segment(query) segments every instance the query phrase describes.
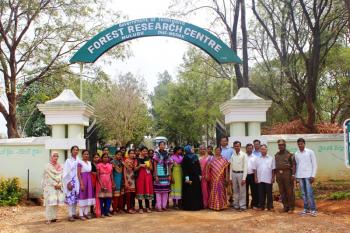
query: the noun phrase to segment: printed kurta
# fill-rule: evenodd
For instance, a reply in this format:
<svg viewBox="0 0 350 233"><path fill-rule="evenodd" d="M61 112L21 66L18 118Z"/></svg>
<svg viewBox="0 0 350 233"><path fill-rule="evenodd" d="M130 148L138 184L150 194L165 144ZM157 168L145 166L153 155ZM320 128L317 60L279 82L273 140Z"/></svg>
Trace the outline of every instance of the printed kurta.
<svg viewBox="0 0 350 233"><path fill-rule="evenodd" d="M67 159L63 170L63 188L65 195L65 200L66 204L70 205L74 205L78 203L79 192L80 188L79 180L77 176L77 167L79 160L76 158L75 160L72 156L71 158ZM68 190L67 186L69 182L72 186L72 190Z"/></svg>
<svg viewBox="0 0 350 233"><path fill-rule="evenodd" d="M62 169L56 170L56 168L50 163L48 163L45 167L43 175L42 184L44 200L44 206L49 206L64 205L65 196L62 190L62 177L63 171ZM55 189L56 184L57 185L61 186L61 189Z"/></svg>
<svg viewBox="0 0 350 233"><path fill-rule="evenodd" d="M169 178L170 174L169 167L172 163L172 160L168 156L168 152L164 151L160 152L161 151L157 151L154 156L153 158L156 163L155 169L157 170L158 183L155 179L154 184L154 192L157 193L169 193L170 191L170 183Z"/></svg>
<svg viewBox="0 0 350 233"><path fill-rule="evenodd" d="M125 193L134 192L136 192L135 178L134 171L135 166L135 162L133 159L127 158L124 162L125 165L124 170L124 179Z"/></svg>

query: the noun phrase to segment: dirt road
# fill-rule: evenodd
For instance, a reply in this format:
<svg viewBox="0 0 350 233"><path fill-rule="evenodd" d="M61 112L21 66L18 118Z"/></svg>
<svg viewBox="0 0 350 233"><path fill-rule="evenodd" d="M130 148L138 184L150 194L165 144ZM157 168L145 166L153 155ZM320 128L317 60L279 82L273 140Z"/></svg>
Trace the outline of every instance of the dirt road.
<svg viewBox="0 0 350 233"><path fill-rule="evenodd" d="M346 203L347 208L344 208L344 204L337 204L338 208L331 205L324 205L325 212L319 212L319 216L315 217L307 216L302 217L295 214L281 214L276 211L280 208L278 202L275 206L276 212L262 212L251 210L243 212L238 212L234 210L228 210L217 212L206 210L195 212L176 211L172 210L164 213L136 214L132 215L128 214L122 214L108 218L101 219L94 219L86 221L77 221L73 223L66 222L66 208L60 208L58 217L61 220L57 223L46 226L44 216L44 207L32 206L24 206L0 208L0 232L12 233L33 232L38 233L45 232L81 232L85 233L114 232L124 233L135 232L186 232L190 233L199 232L262 232L266 233L275 232L330 232L334 233L339 232L350 232L350 223L349 202ZM338 211L339 207L345 210Z"/></svg>

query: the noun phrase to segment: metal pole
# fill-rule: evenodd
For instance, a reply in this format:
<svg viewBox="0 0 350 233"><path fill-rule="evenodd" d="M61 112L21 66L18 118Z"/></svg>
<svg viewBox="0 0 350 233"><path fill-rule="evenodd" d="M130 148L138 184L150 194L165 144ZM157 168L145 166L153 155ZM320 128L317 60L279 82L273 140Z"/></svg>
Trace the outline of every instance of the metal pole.
<svg viewBox="0 0 350 233"><path fill-rule="evenodd" d="M29 180L30 176L29 178L30 172L28 168L27 170L27 200L29 200Z"/></svg>
<svg viewBox="0 0 350 233"><path fill-rule="evenodd" d="M79 73L80 79L80 99L83 100L83 82L82 78L83 79L82 75L83 69L83 63L80 63L80 75Z"/></svg>

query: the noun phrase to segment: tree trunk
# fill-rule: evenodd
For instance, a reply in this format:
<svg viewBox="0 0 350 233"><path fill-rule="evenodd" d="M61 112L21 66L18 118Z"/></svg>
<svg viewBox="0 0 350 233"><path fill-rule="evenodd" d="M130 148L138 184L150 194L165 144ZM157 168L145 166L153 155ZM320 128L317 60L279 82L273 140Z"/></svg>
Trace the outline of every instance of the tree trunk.
<svg viewBox="0 0 350 233"><path fill-rule="evenodd" d="M231 47L233 51L237 51L237 32L238 22L240 10L240 1L238 0L236 1L236 5L234 13L234 18L232 28L232 32L230 36L231 38ZM234 64L236 79L238 89L244 86L243 78L242 73L240 69L240 65L238 64Z"/></svg>
<svg viewBox="0 0 350 233"><path fill-rule="evenodd" d="M7 130L8 138L19 138L20 136L18 132L17 125L16 111L16 107L17 103L16 96L14 93L9 93L7 96L9 104L9 109L8 116L5 118L7 123Z"/></svg>
<svg viewBox="0 0 350 233"><path fill-rule="evenodd" d="M247 45L248 43L246 23L245 2L245 0L241 0L241 23L242 37L242 41L243 59L243 87L248 87L249 85L248 66L248 51Z"/></svg>

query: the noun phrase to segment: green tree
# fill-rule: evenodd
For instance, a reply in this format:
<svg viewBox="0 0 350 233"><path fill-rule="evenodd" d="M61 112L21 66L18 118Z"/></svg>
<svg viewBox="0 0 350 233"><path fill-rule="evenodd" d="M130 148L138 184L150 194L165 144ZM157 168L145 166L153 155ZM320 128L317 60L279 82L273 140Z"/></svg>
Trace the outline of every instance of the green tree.
<svg viewBox="0 0 350 233"><path fill-rule="evenodd" d="M112 21L121 17L119 13L107 11L104 7L104 1L88 0L73 0L69 1L61 0L42 0L38 1L24 0L3 1L0 2L0 70L4 85L4 93L7 98L7 102L0 102L0 111L7 123L8 138L19 137L17 122L17 105L27 88L34 83L60 72L69 65L68 59L77 48L99 30L106 24L105 17ZM118 49L111 52L112 54L120 57L123 50L123 46L118 46ZM113 16L112 19L107 16Z"/></svg>
<svg viewBox="0 0 350 233"><path fill-rule="evenodd" d="M280 69L280 75L284 77L301 106L297 106L301 113L305 106L306 114L305 120L302 114L295 114L308 129L310 133L316 132L317 109L319 97L318 88L322 71L327 56L332 47L336 44L345 32L348 21L348 14L344 6L343 1L337 0L324 1L318 0L297 0L280 1L276 0L258 1L252 0L252 9L256 18L259 23L260 29L256 30L256 46L267 70L271 68L270 61L274 61L278 58ZM298 69L301 63L303 69ZM283 102L280 97L279 103Z"/></svg>
<svg viewBox="0 0 350 233"><path fill-rule="evenodd" d="M80 90L80 78L76 75L68 73L68 67L67 70L53 75L34 83L27 88L20 99L17 106L17 118L22 135L30 137L35 136L43 136L50 135L50 128L45 123L45 116L38 110L37 105L43 103L56 97L66 88L72 89L77 95ZM91 105L95 100L96 96L107 88L111 82L108 76L100 70L96 70L96 77L89 79L84 79L82 84L83 86L83 96L84 102Z"/></svg>
<svg viewBox="0 0 350 233"><path fill-rule="evenodd" d="M155 87L154 95L152 96L153 112L159 134L168 137L168 139L176 144L180 144L189 143L196 144L205 140L212 141L215 135L215 124L217 119L221 117L219 105L229 98L230 92L230 82L226 79L217 79L218 73L205 63L211 60L200 51L196 49L190 49L184 59L177 81L171 81L160 74L160 80L157 87Z"/></svg>
<svg viewBox="0 0 350 233"><path fill-rule="evenodd" d="M93 103L95 110L100 137L105 141L113 141L117 146L125 145L131 142L135 144L140 144L143 140L145 135L149 134L151 126L151 118L146 105L146 92L144 88L145 86L141 80L130 73L120 76L117 82L111 84L97 95Z"/></svg>

